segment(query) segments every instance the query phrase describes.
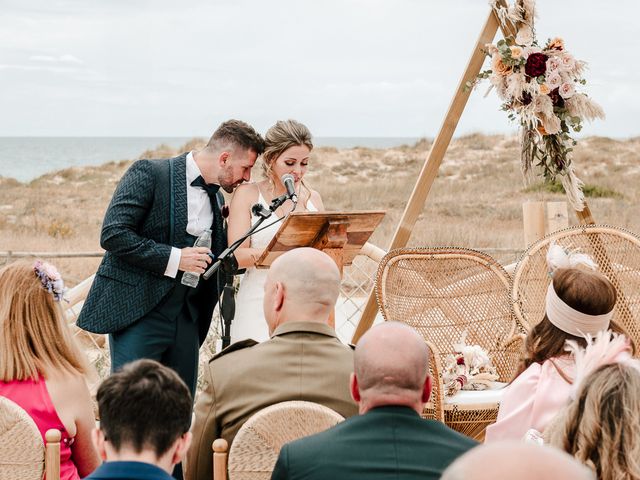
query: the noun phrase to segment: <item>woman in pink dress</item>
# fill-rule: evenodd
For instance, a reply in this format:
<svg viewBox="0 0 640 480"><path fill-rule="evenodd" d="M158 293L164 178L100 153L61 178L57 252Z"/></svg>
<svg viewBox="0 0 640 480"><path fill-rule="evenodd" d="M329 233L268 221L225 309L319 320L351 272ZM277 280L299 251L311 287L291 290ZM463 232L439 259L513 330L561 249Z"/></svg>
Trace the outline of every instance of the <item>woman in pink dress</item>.
<svg viewBox="0 0 640 480"><path fill-rule="evenodd" d="M572 259L558 246L553 245L547 260L552 271L553 280L547 289L545 316L541 322L533 328L527 337L524 357L513 381L506 388L500 405L497 422L486 429L485 442L510 439L521 440L531 428L542 434L548 423L569 401L575 373L575 361L566 349L566 340L572 340L582 347L586 346L585 335L596 336L600 330L609 330L618 333L624 333L620 327L611 321L616 300L616 290L606 277L594 271L595 265L586 255L578 254ZM563 268L555 268L558 264Z"/></svg>
<svg viewBox="0 0 640 480"><path fill-rule="evenodd" d="M60 430L62 435L61 450L61 480L75 480L90 474L101 462L91 440L91 432L95 426L95 422L90 395L85 379L88 369L84 356L74 341L66 324L60 304L64 293L64 285L57 270L50 264L38 261L13 263L0 270L0 395L16 403L30 415L44 438L46 431L53 428Z"/></svg>

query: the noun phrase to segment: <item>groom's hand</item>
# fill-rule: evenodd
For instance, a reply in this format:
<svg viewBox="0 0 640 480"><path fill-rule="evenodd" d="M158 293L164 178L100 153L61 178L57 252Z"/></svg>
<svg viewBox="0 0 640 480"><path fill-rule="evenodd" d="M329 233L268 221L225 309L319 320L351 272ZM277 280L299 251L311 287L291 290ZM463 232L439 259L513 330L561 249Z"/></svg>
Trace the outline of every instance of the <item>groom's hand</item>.
<svg viewBox="0 0 640 480"><path fill-rule="evenodd" d="M188 247L181 249L181 255L178 269L182 271L203 274L207 266L207 265L211 263L211 258L209 255L211 252L209 248L203 247Z"/></svg>

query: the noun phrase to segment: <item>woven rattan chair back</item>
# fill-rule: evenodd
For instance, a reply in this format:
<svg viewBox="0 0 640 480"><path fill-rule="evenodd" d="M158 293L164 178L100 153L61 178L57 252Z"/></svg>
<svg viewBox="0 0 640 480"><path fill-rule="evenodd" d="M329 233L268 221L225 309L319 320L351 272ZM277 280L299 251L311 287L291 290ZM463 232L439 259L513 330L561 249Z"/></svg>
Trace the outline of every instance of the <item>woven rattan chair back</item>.
<svg viewBox="0 0 640 480"><path fill-rule="evenodd" d="M279 453L284 444L300 438L320 432L329 428L344 420L342 416L329 408L315 403L302 401L289 401L276 404L261 410L251 417L240 429L234 439L230 449L228 463L229 480L269 480Z"/></svg>
<svg viewBox="0 0 640 480"><path fill-rule="evenodd" d="M618 297L616 305L614 319L625 328L636 344L640 346L640 237L621 228L601 225L582 225L561 230L546 236L529 247L521 257L514 272L511 295L513 302L514 314L526 329L530 330L544 318L544 310L546 291L551 279L548 273L546 255L550 245L555 243L569 250L578 250L591 256L598 265L598 270L609 278L616 290Z"/></svg>
<svg viewBox="0 0 640 480"><path fill-rule="evenodd" d="M466 343L480 345L488 352L497 370L499 381L506 382L510 381L517 367L521 348L521 337L517 338L517 344L512 342L519 329L512 313L509 293L510 279L503 267L489 255L474 250L453 248L407 248L390 251L382 260L378 270L375 287L379 307L385 319L404 322L420 333L432 350L432 360L430 368L434 381L431 399L424 412L425 417L441 420L463 432L476 437L482 435L487 424L495 420L496 408L478 415L469 409L465 418L454 418L450 412L443 412L442 363L448 355L454 353L453 345L459 342L466 331ZM510 341L514 344L512 348L505 348Z"/></svg>
<svg viewBox="0 0 640 480"><path fill-rule="evenodd" d="M0 397L0 479L23 480L41 480L44 472L44 465L45 449L41 434L31 417L19 406L5 397Z"/></svg>
<svg viewBox="0 0 640 480"><path fill-rule="evenodd" d="M429 344L433 344L443 358L454 352L453 344L460 342L463 332L467 332L466 343L481 345L492 357L502 381L509 381L515 368L508 359L502 358L502 346L516 331L516 323L512 316L509 294L510 279L500 264L484 253L462 248L439 248L435 249L399 249L388 253L381 262L376 279L376 291L378 303L383 316L387 320L402 321L417 330Z"/></svg>

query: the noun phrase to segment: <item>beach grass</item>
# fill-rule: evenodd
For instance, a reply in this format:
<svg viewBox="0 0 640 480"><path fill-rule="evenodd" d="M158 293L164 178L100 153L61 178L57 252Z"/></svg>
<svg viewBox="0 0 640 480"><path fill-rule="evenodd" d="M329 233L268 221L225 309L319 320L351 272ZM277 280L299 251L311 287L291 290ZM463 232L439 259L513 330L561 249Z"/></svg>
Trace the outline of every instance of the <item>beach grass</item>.
<svg viewBox="0 0 640 480"><path fill-rule="evenodd" d="M523 248L522 203L526 201L562 201L565 197L557 185L524 185L519 164L519 144L516 137L475 133L454 139L448 150L410 240L412 246L457 246L479 248ZM0 251L71 252L100 251L99 237L103 216L117 182L133 160L111 162L95 167L75 167L47 174L25 184L0 177ZM385 210L387 214L371 241L382 248L387 248L413 189L432 142L426 139L412 145L383 149L359 148L341 149L322 147L314 149L307 178L309 186L320 192L328 210ZM640 176L640 137L621 140L599 137L589 137L580 140L574 152L574 165L578 176L585 181L589 205L597 222L621 226L640 233L640 217L636 214ZM97 258L54 260L72 285L92 274L99 263ZM194 139L177 151L165 145L143 153L139 158L165 158L203 145L204 139ZM570 223L578 223L574 215L570 214Z"/></svg>

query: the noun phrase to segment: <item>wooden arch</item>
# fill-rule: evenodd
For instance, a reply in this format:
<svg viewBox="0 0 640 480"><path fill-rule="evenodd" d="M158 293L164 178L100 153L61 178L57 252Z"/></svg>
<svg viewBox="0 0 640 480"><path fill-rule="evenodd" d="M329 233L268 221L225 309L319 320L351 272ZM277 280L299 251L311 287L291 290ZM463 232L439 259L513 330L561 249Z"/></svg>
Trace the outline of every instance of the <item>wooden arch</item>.
<svg viewBox="0 0 640 480"><path fill-rule="evenodd" d="M472 90L466 87L468 81L473 81L479 73L485 60L485 54L483 50L486 44L492 42L499 28L505 38L515 38L519 26L507 21L506 25L501 23L493 7L473 48L470 59L457 87L441 127L428 154L404 211L390 243L388 250L404 247L408 242L420 214L423 210L426 200L437 174L443 159ZM364 311L352 339L353 344L357 343L361 336L371 327L378 310L375 293L372 289L369 295ZM575 211L581 224L595 224L586 201L583 211ZM497 5L506 7L506 0L499 0Z"/></svg>

